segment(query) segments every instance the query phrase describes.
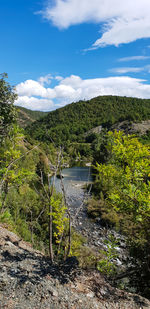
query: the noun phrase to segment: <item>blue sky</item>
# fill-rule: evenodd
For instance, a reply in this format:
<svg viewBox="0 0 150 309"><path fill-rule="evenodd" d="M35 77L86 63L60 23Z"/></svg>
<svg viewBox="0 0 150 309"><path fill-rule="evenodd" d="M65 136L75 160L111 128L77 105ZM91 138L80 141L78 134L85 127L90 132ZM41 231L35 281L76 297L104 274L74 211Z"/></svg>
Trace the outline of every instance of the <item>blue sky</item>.
<svg viewBox="0 0 150 309"><path fill-rule="evenodd" d="M150 98L150 0L126 0L125 3L119 0L18 0L0 0L0 40L1 44L0 53L0 72L7 72L9 77L9 82L16 87L18 98L16 104L28 108L35 110L53 110L71 102L75 102L81 99L88 99L100 95L119 95L146 98Z"/></svg>

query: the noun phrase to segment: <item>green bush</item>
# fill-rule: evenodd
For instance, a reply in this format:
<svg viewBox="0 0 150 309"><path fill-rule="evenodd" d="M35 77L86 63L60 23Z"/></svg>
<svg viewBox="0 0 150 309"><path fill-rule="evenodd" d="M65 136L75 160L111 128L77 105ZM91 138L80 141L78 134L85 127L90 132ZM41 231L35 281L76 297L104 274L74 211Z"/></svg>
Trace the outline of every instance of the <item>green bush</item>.
<svg viewBox="0 0 150 309"><path fill-rule="evenodd" d="M114 237L114 236L110 234L108 240L105 240L104 243L105 243L107 247L106 251L102 250L101 249L100 253L103 254L103 258L98 261L97 265L97 269L102 273L108 276L108 277L112 277L116 274L117 270L117 267L115 263L115 260L118 256L116 248L117 244L117 242Z"/></svg>

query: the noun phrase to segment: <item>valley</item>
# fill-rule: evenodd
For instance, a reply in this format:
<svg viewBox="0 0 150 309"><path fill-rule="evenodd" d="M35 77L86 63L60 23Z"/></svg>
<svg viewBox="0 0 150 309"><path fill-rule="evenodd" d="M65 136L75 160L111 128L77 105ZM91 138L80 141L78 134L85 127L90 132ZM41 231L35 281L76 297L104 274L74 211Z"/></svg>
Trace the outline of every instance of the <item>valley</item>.
<svg viewBox="0 0 150 309"><path fill-rule="evenodd" d="M101 96L88 101L82 101L68 105L62 108L44 115L39 119L34 119L42 116L38 113L34 118L32 112L24 110L18 114L13 104L1 103L1 127L3 128L1 138L1 166L0 173L1 177L0 220L2 226L15 233L25 241L31 243L33 248L42 252L51 265L60 266L66 259L75 257L81 271L93 271L106 279L115 289L120 288L128 292L137 293L144 297L150 298L149 284L150 279L148 259L150 250L149 243L150 238L149 225L150 203L149 205L150 183L149 155L150 147L150 100L111 96ZM20 119L26 114L24 121L24 130L20 129ZM9 95L15 98L12 88L8 89ZM1 78L1 84L5 86L5 79Z"/></svg>

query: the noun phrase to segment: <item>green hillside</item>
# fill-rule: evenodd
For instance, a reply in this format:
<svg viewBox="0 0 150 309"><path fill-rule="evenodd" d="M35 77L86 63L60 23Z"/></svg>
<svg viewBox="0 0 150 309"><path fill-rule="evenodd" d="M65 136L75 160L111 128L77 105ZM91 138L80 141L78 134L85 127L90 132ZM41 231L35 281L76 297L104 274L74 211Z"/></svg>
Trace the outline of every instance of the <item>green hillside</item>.
<svg viewBox="0 0 150 309"><path fill-rule="evenodd" d="M70 104L64 107L51 112L47 116L36 121L30 125L27 129L27 133L35 139L43 141L48 142L52 140L57 144L62 144L69 140L73 142L77 141L82 142L86 132L95 127L101 125L104 127L110 128L113 124L119 121L127 120L136 122L137 121L145 120L150 119L150 100L146 99L129 98L125 97L111 96L100 96L87 101L79 101L79 102Z"/></svg>
<svg viewBox="0 0 150 309"><path fill-rule="evenodd" d="M17 107L18 115L18 122L20 126L24 128L40 118L43 117L49 113L47 113L39 111L34 111L21 107Z"/></svg>

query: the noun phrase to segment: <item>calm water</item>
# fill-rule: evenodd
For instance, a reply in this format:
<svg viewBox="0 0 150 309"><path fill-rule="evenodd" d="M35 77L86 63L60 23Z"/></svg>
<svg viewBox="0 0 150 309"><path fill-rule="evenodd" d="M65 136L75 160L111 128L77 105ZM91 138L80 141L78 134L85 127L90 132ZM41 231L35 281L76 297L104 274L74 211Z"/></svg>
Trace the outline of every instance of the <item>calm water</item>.
<svg viewBox="0 0 150 309"><path fill-rule="evenodd" d="M73 167L71 168L66 168L62 170L63 180L64 185L67 199L68 203L73 206L79 206L79 204L83 201L85 193L83 189L83 185L84 185L87 183L92 182L91 168L89 167ZM58 192L61 192L61 184L60 179L56 177L55 182L55 187Z"/></svg>
<svg viewBox="0 0 150 309"><path fill-rule="evenodd" d="M91 168L89 167L74 167L70 168L67 168L62 170L62 175L64 176L65 182L70 181L78 183L85 182L91 182L92 180L91 172Z"/></svg>

